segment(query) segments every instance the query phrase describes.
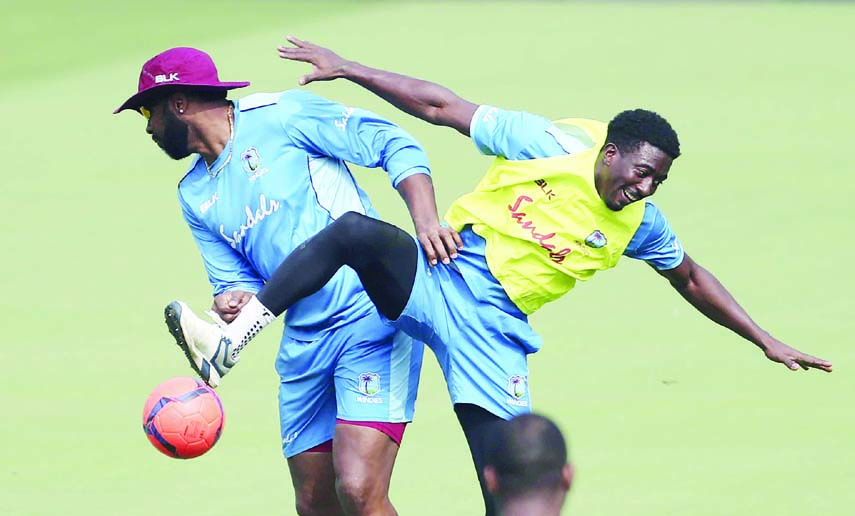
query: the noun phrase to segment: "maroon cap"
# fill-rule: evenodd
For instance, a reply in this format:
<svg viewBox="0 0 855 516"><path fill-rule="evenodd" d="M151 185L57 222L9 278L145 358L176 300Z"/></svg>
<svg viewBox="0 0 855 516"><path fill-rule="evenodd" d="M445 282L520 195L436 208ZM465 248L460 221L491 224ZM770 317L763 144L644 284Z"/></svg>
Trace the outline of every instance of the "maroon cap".
<svg viewBox="0 0 855 516"><path fill-rule="evenodd" d="M139 76L138 91L113 112L118 113L126 109L138 109L149 98L161 88L168 87L186 87L190 89L223 89L227 90L249 86L250 82L221 82L218 77L217 69L211 57L206 53L198 49L187 47L177 47L165 51L148 60L143 66Z"/></svg>

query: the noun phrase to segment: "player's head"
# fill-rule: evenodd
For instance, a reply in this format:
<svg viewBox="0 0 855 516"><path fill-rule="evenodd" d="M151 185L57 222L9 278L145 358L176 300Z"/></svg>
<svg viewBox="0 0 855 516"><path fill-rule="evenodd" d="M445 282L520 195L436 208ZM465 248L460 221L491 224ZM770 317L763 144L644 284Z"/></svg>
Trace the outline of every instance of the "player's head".
<svg viewBox="0 0 855 516"><path fill-rule="evenodd" d="M206 106L219 103L225 103L226 95L226 90L207 89L201 90L190 88L166 88L154 95L149 97L139 108L140 113L147 118L146 132L151 135L154 142L170 157L177 160L185 158L193 152L190 145L191 128L189 123L182 119L186 108L192 106L204 110Z"/></svg>
<svg viewBox="0 0 855 516"><path fill-rule="evenodd" d="M567 459L567 446L560 430L550 419L534 414L526 414L492 427L485 446L484 476L486 484L500 507L522 502L554 508L557 515L571 485L573 470Z"/></svg>
<svg viewBox="0 0 855 516"><path fill-rule="evenodd" d="M600 153L600 159L597 164L595 180L597 191L609 209L618 211L630 203L638 201L653 194L661 183L666 179L672 163L680 154L680 146L676 132L664 118L654 112L642 109L622 111L609 123L606 142Z"/></svg>
<svg viewBox="0 0 855 516"><path fill-rule="evenodd" d="M176 159L180 159L190 154L187 143L189 128L179 115L184 113L182 102L186 104L188 99L204 104L225 99L227 90L248 86L250 82L224 82L219 79L217 69L211 57L206 53L198 49L186 47L176 47L157 54L143 64L138 81L138 91L117 108L114 113L130 109L138 111L149 119L147 131L168 155Z"/></svg>

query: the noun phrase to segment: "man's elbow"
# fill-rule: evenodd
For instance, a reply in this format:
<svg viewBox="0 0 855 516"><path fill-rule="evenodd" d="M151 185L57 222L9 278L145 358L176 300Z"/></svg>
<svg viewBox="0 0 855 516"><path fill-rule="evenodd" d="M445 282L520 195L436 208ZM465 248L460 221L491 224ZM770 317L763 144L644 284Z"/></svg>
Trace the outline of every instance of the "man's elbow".
<svg viewBox="0 0 855 516"><path fill-rule="evenodd" d="M446 106L434 105L430 105L423 110L422 117L425 121L438 126L448 126L448 119Z"/></svg>
<svg viewBox="0 0 855 516"><path fill-rule="evenodd" d="M683 296L691 291L691 282L683 279L671 279L670 282L671 286Z"/></svg>

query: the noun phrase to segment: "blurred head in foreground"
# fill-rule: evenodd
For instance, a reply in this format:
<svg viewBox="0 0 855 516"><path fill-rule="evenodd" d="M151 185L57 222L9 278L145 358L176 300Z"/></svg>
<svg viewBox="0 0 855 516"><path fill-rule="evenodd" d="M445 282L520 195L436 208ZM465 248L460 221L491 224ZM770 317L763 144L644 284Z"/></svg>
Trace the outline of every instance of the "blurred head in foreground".
<svg viewBox="0 0 855 516"><path fill-rule="evenodd" d="M568 463L567 446L561 431L550 419L534 414L526 414L515 418L503 424L494 425L487 441L484 474L486 484L495 499L501 515L558 515L570 488L573 474L572 466Z"/></svg>

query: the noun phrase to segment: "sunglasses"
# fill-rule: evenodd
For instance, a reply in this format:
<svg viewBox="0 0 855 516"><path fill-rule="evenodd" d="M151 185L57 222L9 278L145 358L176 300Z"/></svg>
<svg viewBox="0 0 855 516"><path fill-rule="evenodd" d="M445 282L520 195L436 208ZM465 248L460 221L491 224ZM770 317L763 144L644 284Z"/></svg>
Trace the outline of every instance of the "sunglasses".
<svg viewBox="0 0 855 516"><path fill-rule="evenodd" d="M150 110L143 106L140 106L138 110L143 117L147 120L151 119L151 114Z"/></svg>

